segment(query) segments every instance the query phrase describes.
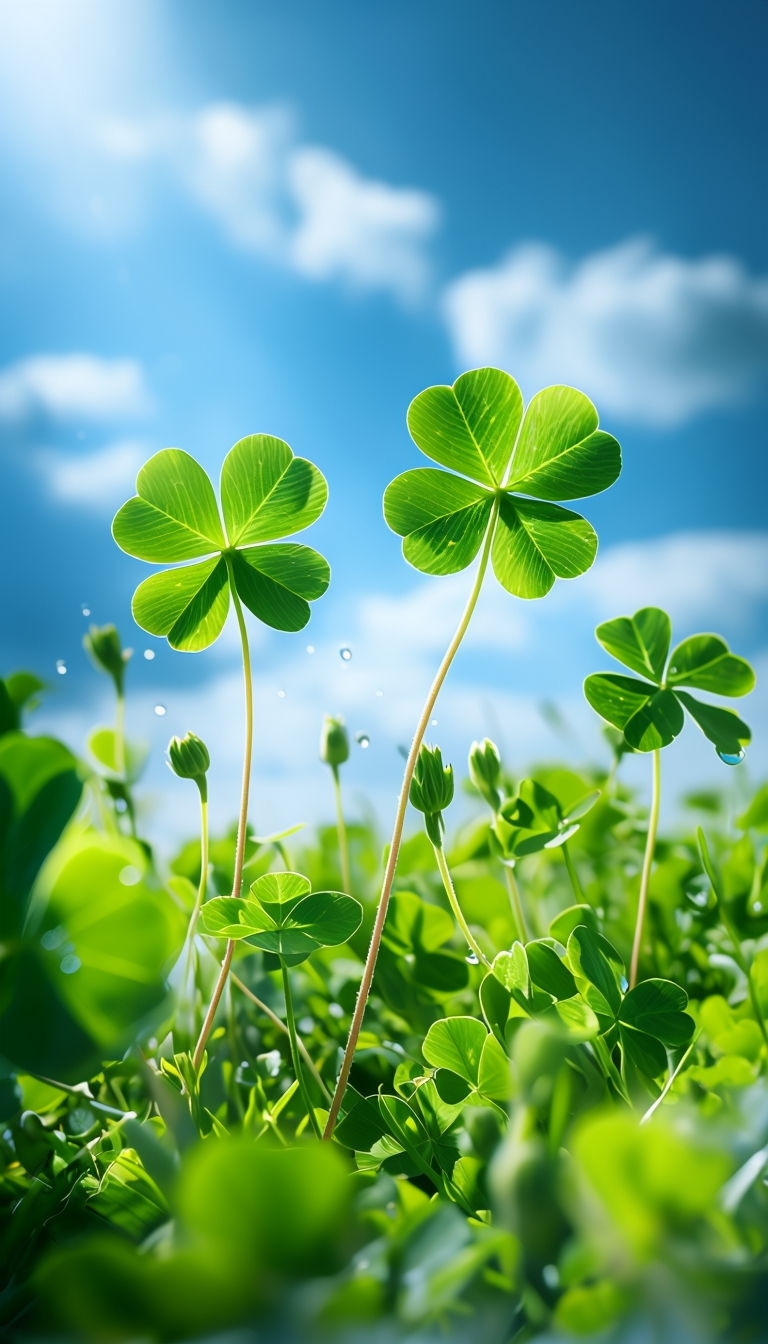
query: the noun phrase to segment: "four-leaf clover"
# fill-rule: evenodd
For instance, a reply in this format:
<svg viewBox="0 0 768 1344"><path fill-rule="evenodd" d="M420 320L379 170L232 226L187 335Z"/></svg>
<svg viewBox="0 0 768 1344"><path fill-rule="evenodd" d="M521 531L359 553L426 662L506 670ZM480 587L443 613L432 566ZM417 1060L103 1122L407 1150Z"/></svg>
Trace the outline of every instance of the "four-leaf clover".
<svg viewBox="0 0 768 1344"><path fill-rule="evenodd" d="M754 687L754 672L747 661L730 653L726 642L714 634L697 634L682 641L668 657L672 628L667 614L657 607L646 607L629 617L620 617L597 626L596 636L605 649L626 667L641 674L643 679L610 673L590 675L583 684L587 701L604 719L623 731L628 745L645 753L668 745L682 730L686 709L723 759L733 764L743 756L743 746L751 740L750 728L732 711L699 700L682 688L691 687L731 697L743 696Z"/></svg>
<svg viewBox="0 0 768 1344"><path fill-rule="evenodd" d="M321 515L328 495L325 479L312 462L296 457L284 441L261 433L246 437L235 444L223 462L220 485L222 520L211 483L203 468L186 452L173 448L161 450L142 467L137 477L137 495L121 507L113 522L113 536L120 547L130 555L149 562L199 561L154 574L137 587L132 604L134 619L150 634L166 637L173 648L199 652L220 635L229 609L231 591L265 624L284 631L300 630L310 618L309 603L327 590L331 571L323 557L309 547L290 543L266 544L305 529Z"/></svg>
<svg viewBox="0 0 768 1344"><path fill-rule="evenodd" d="M481 547L489 525L495 525L491 562L499 582L511 593L524 599L545 596L557 578L577 577L591 567L597 548L597 534L583 517L551 501L583 498L608 488L620 474L621 462L618 441L598 428L597 410L584 394L567 386L552 386L536 394L523 415L522 393L513 378L501 370L486 367L463 374L452 386L429 387L410 404L407 425L416 444L426 456L450 470L418 468L397 476L384 493L384 514L389 527L404 538L403 557L417 569L430 574L451 574L468 566Z"/></svg>

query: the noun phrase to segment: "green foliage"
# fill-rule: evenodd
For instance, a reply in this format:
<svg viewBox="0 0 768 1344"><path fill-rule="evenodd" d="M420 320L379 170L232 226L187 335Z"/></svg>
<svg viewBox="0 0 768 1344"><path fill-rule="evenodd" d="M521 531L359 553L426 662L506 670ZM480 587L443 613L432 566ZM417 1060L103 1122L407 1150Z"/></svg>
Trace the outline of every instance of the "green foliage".
<svg viewBox="0 0 768 1344"><path fill-rule="evenodd" d="M195 559L198 563L159 572L140 584L133 597L133 615L139 625L153 635L165 636L172 648L196 652L209 646L221 633L229 608L231 591L262 622L280 630L297 631L309 621L309 603L325 593L331 573L324 559L310 548L292 543L267 544L300 531L316 521L325 507L327 488L321 473L307 460L295 457L286 442L267 435L252 435L237 441L223 462L220 487L222 522L211 482L197 461L179 449L162 449L143 466L137 478L137 495L121 507L113 522L113 535L120 548L144 561L176 564Z"/></svg>
<svg viewBox="0 0 768 1344"><path fill-rule="evenodd" d="M434 845L441 849L444 824L442 813L453 800L454 786L452 765L443 766L440 748L422 744L415 765L409 795L412 806L424 814L427 834Z"/></svg>
<svg viewBox="0 0 768 1344"><path fill-rule="evenodd" d="M643 680L612 673L589 675L584 684L585 697L601 716L623 732L627 744L637 751L652 751L669 744L682 731L686 709L724 761L734 763L743 757L743 747L752 739L748 726L733 712L701 701L682 688L692 687L735 698L747 693L754 687L754 674L747 661L730 653L725 642L715 635L697 635L684 640L669 654L671 627L667 614L657 607L639 609L633 617L620 617L597 626L596 635L603 647L625 666L642 675Z"/></svg>
<svg viewBox="0 0 768 1344"><path fill-rule="evenodd" d="M598 414L588 398L571 387L550 387L536 394L523 416L522 396L516 382L503 371L490 368L466 372L451 386L431 387L417 396L408 410L408 427L416 444L426 456L449 470L418 468L402 474L387 489L384 499L385 518L392 530L404 537L403 555L415 568L430 574L449 574L465 568L477 555L489 527L495 528L491 561L498 581L511 593L524 599L545 596L557 578L572 578L586 571L594 560L598 541L592 528L581 516L550 501L578 499L601 492L617 479L621 465L619 444L598 428Z"/></svg>
<svg viewBox="0 0 768 1344"><path fill-rule="evenodd" d="M296 965L321 947L334 946L347 941L354 934L362 919L362 907L357 900L342 893L330 891L310 893L310 882L303 875L295 873L270 873L256 879L250 888L250 895L244 899L233 897L214 897L203 906L201 924L206 933L233 939L247 939L252 946L279 956L289 964Z"/></svg>

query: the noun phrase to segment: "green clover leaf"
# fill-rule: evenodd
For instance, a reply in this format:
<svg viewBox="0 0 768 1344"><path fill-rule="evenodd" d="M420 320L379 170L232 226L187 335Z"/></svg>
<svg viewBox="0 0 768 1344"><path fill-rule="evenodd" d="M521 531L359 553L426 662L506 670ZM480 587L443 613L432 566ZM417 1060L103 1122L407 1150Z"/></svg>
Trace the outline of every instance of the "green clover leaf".
<svg viewBox="0 0 768 1344"><path fill-rule="evenodd" d="M605 649L630 670L641 673L643 679L612 673L593 674L585 680L584 691L589 704L607 721L623 731L627 743L636 750L646 752L666 746L682 731L686 710L723 758L732 764L743 756L743 748L751 739L750 729L734 712L700 700L682 688L690 686L733 698L747 693L754 687L754 671L746 660L731 654L725 641L713 634L698 634L683 641L669 653L671 626L668 615L657 607L642 608L631 617L620 617L597 626L596 636Z"/></svg>
<svg viewBox="0 0 768 1344"><path fill-rule="evenodd" d="M345 943L355 933L362 919L362 907L357 900L342 893L327 891L311 893L310 881L301 874L287 872L264 874L251 885L249 895L243 899L230 896L214 897L202 907L201 928L207 934L238 940L247 939L250 944L266 952L280 956L288 965L297 965L319 948Z"/></svg>
<svg viewBox="0 0 768 1344"><path fill-rule="evenodd" d="M289 543L268 544L306 528L322 514L327 498L326 480L313 464L296 456L284 441L264 434L244 437L227 453L220 476L221 516L211 482L202 467L188 454L176 448L160 450L141 468L137 480L137 495L120 508L111 527L117 544L130 555L149 562L170 563L197 561L153 574L136 588L132 605L134 619L150 634L167 637L170 646L183 651L200 651L214 642L224 628L232 591L257 618L276 629L295 632L305 626L310 616L309 602L321 596L329 586L330 570L324 558L307 546Z"/></svg>
<svg viewBox="0 0 768 1344"><path fill-rule="evenodd" d="M408 411L408 427L422 453L449 471L419 467L397 476L384 493L384 514L389 527L403 538L404 559L422 572L438 575L457 572L469 565L479 551L490 525L495 528L491 559L498 581L511 593L524 599L545 596L557 578L576 577L588 569L596 555L597 537L587 520L553 501L582 498L603 491L617 479L621 465L619 443L598 428L597 410L584 394L570 387L554 386L537 393L524 414L522 396L515 380L501 370L485 367L461 375L452 386L431 386L414 399Z"/></svg>

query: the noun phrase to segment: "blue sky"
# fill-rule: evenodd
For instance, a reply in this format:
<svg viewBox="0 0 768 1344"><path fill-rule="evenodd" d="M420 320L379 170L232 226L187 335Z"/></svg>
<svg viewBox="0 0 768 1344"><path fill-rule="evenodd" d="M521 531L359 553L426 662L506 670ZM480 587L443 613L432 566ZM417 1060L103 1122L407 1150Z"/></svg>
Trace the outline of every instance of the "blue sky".
<svg viewBox="0 0 768 1344"><path fill-rule="evenodd" d="M463 603L468 577L429 581L406 567L380 513L386 483L420 458L405 430L406 405L420 389L484 362L508 368L529 395L548 382L572 382L590 394L624 449L625 471L615 488L583 506L602 543L594 571L536 604L517 603L491 584L438 711L434 735L460 764L473 737L489 732L502 742L514 768L562 750L575 758L600 755L600 734L580 695L582 676L608 664L591 635L595 622L653 601L671 609L677 635L715 628L767 673L768 541L763 433L768 362L768 253L764 151L768 10L746 0L727 11L707 0L617 6L612 0L452 3L211 4L200 0L0 0L0 165L4 203L0 257L0 510L4 595L2 669L29 665L53 683L41 725L82 745L88 722L109 715L108 699L79 646L88 619L115 621L132 646L130 729L156 747L148 780L160 830L180 826L175 788L161 762L168 735L192 728L208 737L215 763L215 815L235 814L240 692L233 632L205 656L176 655L132 626L129 596L147 568L117 552L108 525L146 456L168 444L195 453L214 477L230 444L247 432L277 433L327 474L331 502L307 540L328 555L335 577L303 635L254 632L258 739L253 818L261 829L324 816L330 807L316 743L322 712L340 712L372 741L349 765L349 789L386 817L398 779L397 744L408 740L424 692ZM724 777L711 749L691 728L668 754L673 785ZM748 767L754 779L766 769L767 702L759 687L742 711L757 732ZM539 712L543 698L558 703L571 728L560 740Z"/></svg>

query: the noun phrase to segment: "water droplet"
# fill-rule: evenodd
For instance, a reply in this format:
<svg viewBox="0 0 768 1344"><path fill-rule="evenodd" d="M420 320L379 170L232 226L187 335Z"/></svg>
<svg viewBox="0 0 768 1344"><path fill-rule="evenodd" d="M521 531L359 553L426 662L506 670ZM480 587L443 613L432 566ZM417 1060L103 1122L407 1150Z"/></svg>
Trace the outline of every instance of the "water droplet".
<svg viewBox="0 0 768 1344"><path fill-rule="evenodd" d="M737 753L729 753L716 748L716 754L722 762L730 766L736 766L745 758L745 750L740 747Z"/></svg>
<svg viewBox="0 0 768 1344"><path fill-rule="evenodd" d="M124 813L127 811L128 805L124 798L117 798L115 801L115 810L119 813Z"/></svg>
<svg viewBox="0 0 768 1344"><path fill-rule="evenodd" d="M475 952L470 949L465 957L465 961L470 965L475 965L479 964L479 959Z"/></svg>
<svg viewBox="0 0 768 1344"><path fill-rule="evenodd" d="M431 726L438 726L438 719L434 717L431 721Z"/></svg>
<svg viewBox="0 0 768 1344"><path fill-rule="evenodd" d="M86 605L81 605L81 612L84 617L90 617L91 613L91 608Z"/></svg>
<svg viewBox="0 0 768 1344"><path fill-rule="evenodd" d="M74 974L81 966L81 962L78 956L73 953L69 953L62 958L60 965L60 969L62 973L67 975Z"/></svg>
<svg viewBox="0 0 768 1344"><path fill-rule="evenodd" d="M383 697L383 690L379 689L378 688L375 692L375 697L379 698Z"/></svg>
<svg viewBox="0 0 768 1344"><path fill-rule="evenodd" d="M315 646L309 643L306 647L306 653L309 655L313 655L315 652Z"/></svg>
<svg viewBox="0 0 768 1344"><path fill-rule="evenodd" d="M278 698L284 699L286 696L286 692L284 689L280 689L277 693Z"/></svg>
<svg viewBox="0 0 768 1344"><path fill-rule="evenodd" d="M50 951L58 949L66 940L66 929L62 926L58 926L47 931L42 935L40 940L42 947L46 950Z"/></svg>
<svg viewBox="0 0 768 1344"><path fill-rule="evenodd" d="M126 886L133 886L138 884L141 879L141 873L139 869L133 865L127 865L121 869L119 876L119 881Z"/></svg>
<svg viewBox="0 0 768 1344"><path fill-rule="evenodd" d="M154 650L148 648L143 651L143 656L146 661L152 661L155 659L156 655Z"/></svg>
<svg viewBox="0 0 768 1344"><path fill-rule="evenodd" d="M165 706L161 704L156 704L154 707L154 712L156 716L161 717L166 716L167 710Z"/></svg>
<svg viewBox="0 0 768 1344"><path fill-rule="evenodd" d="M66 662L62 659L57 659L55 665L57 674L61 676L66 675L68 670Z"/></svg>
<svg viewBox="0 0 768 1344"><path fill-rule="evenodd" d="M305 1016L300 1018L297 1024L301 1033L308 1036L314 1030L315 1022L311 1016Z"/></svg>
<svg viewBox="0 0 768 1344"><path fill-rule="evenodd" d="M355 739L358 745L363 749L367 749L370 744L370 740L369 735L363 732L357 732Z"/></svg>
<svg viewBox="0 0 768 1344"><path fill-rule="evenodd" d="M351 661L352 655L352 650L348 647L344 646L339 649L339 655L342 661L347 662Z"/></svg>
<svg viewBox="0 0 768 1344"><path fill-rule="evenodd" d="M560 1274L558 1268L555 1264L548 1264L543 1267L541 1272L544 1283L551 1289L556 1289L560 1283Z"/></svg>
<svg viewBox="0 0 768 1344"><path fill-rule="evenodd" d="M333 1018L338 1020L344 1016L344 1009L338 1002L331 1002L328 1006L328 1014Z"/></svg>
<svg viewBox="0 0 768 1344"><path fill-rule="evenodd" d="M757 914L761 913L763 909L762 902L758 901L754 901L752 905L752 911Z"/></svg>
<svg viewBox="0 0 768 1344"><path fill-rule="evenodd" d="M620 978L620 986L623 992L627 993L628 987L628 981L626 977L622 975Z"/></svg>

